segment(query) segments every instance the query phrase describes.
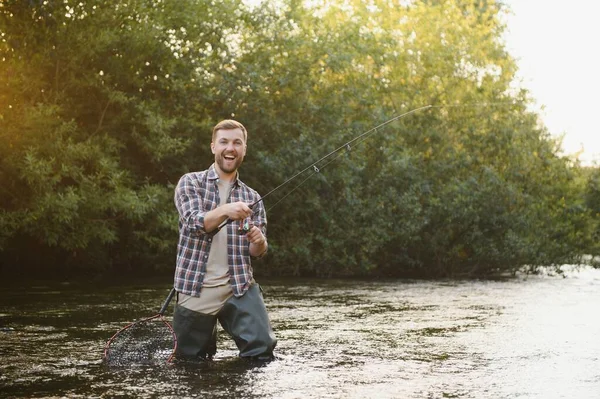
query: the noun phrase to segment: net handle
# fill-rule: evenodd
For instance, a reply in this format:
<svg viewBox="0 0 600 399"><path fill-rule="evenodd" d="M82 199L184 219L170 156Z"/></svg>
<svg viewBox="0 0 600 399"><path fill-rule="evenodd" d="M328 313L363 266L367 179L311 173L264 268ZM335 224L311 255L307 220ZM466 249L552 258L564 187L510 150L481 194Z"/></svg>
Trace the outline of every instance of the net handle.
<svg viewBox="0 0 600 399"><path fill-rule="evenodd" d="M170 303L176 292L175 288L172 288L168 296L162 306L158 314L161 316L163 316Z"/></svg>

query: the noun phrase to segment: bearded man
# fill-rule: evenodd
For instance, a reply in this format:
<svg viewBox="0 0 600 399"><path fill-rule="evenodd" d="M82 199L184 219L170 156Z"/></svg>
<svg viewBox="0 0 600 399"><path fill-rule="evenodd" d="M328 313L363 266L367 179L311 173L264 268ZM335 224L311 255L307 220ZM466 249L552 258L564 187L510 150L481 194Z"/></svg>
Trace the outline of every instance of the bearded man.
<svg viewBox="0 0 600 399"><path fill-rule="evenodd" d="M272 330L260 288L254 280L251 260L264 256L268 249L266 234L266 211L258 193L239 179L238 169L242 163L247 149L247 131L241 123L233 120L223 120L213 128L211 147L215 162L205 171L188 173L181 177L175 190L175 204L179 214L179 239L174 284L178 294L172 323L177 337L177 358L211 360L216 353L217 320L236 343L241 358L268 360L273 359L273 351L277 341Z"/></svg>

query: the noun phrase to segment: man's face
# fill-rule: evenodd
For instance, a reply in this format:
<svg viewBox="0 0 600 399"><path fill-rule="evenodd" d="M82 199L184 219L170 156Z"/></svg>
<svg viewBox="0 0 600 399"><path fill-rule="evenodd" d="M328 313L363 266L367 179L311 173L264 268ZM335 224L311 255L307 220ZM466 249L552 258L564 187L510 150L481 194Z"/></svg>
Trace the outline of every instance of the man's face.
<svg viewBox="0 0 600 399"><path fill-rule="evenodd" d="M221 129L217 131L214 141L211 144L211 148L212 152L215 156L215 162L219 169L227 175L234 174L241 164L244 158L246 151L246 145L242 129L236 128L235 129L227 130Z"/></svg>

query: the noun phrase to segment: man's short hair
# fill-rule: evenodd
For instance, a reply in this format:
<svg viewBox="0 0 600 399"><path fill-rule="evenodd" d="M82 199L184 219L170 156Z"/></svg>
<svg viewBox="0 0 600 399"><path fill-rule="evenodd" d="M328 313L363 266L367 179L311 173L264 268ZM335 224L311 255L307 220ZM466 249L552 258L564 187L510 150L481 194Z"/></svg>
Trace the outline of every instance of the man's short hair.
<svg viewBox="0 0 600 399"><path fill-rule="evenodd" d="M213 128L212 139L214 141L218 130L231 130L236 129L238 128L242 130L244 137L244 141L247 142L247 133L246 129L241 123L234 120L228 119L220 122Z"/></svg>

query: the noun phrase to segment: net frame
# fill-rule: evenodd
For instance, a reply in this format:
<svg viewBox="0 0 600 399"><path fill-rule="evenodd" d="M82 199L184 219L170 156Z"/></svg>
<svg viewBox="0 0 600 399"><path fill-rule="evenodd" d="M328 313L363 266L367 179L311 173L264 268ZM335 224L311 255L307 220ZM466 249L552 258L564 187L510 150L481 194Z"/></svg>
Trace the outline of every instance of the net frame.
<svg viewBox="0 0 600 399"><path fill-rule="evenodd" d="M151 323L158 321L162 322L168 330L172 337L173 341L173 348L166 360L167 365L173 361L177 347L177 338L174 330L171 325L166 319L164 315L168 306L176 292L176 291L173 287L158 313L154 315L131 323L120 329L109 339L105 345L103 355L103 360L106 362L110 362L110 357L111 345L121 336L127 333L131 330L137 328L141 325Z"/></svg>

